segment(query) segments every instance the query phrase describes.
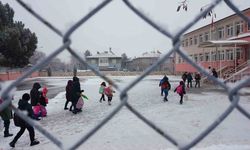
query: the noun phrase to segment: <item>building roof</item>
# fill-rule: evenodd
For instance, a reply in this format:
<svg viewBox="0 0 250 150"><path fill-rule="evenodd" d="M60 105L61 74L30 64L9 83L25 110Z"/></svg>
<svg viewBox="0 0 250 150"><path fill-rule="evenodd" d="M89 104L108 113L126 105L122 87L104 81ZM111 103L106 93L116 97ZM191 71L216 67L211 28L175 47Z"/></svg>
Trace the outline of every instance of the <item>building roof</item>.
<svg viewBox="0 0 250 150"><path fill-rule="evenodd" d="M231 15L223 18L219 20L214 22L214 26L215 25L224 20L237 15L236 13L235 13ZM211 24L207 24L207 25L201 27L197 29L196 29L184 34L185 35L191 34L191 33L196 31L199 30L200 30L207 27L211 26ZM247 8L241 11L243 13L249 11L250 11L250 7L248 8Z"/></svg>
<svg viewBox="0 0 250 150"><path fill-rule="evenodd" d="M145 57L149 58L150 56L150 58L155 57L160 57L161 55L161 51L160 53L157 49L157 51L146 52L142 54L143 55L138 57L141 58L145 58Z"/></svg>
<svg viewBox="0 0 250 150"><path fill-rule="evenodd" d="M250 44L250 42L245 40L222 40L218 41L209 41L201 43L198 47L204 48L215 47L226 46L239 45L243 45Z"/></svg>
<svg viewBox="0 0 250 150"><path fill-rule="evenodd" d="M100 53L101 52L97 52L97 54L91 56L87 56L87 58L121 58L121 56L118 56L114 54L110 49L109 51L105 51Z"/></svg>

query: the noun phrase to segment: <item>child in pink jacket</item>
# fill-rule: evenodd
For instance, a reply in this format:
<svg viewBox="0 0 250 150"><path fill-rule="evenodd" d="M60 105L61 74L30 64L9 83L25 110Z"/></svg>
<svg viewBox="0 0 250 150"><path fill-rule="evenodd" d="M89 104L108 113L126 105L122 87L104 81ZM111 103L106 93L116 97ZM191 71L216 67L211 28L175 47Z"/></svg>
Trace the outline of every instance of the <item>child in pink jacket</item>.
<svg viewBox="0 0 250 150"><path fill-rule="evenodd" d="M113 89L111 84L109 84L109 86L104 89L104 92L105 94L108 98L108 105L111 105L112 97L113 97L113 93L115 93L115 91Z"/></svg>
<svg viewBox="0 0 250 150"><path fill-rule="evenodd" d="M180 81L179 85L175 88L174 92L177 92L180 96L180 104L184 103L183 102L183 97L185 93L186 95L185 86L185 85L183 81Z"/></svg>

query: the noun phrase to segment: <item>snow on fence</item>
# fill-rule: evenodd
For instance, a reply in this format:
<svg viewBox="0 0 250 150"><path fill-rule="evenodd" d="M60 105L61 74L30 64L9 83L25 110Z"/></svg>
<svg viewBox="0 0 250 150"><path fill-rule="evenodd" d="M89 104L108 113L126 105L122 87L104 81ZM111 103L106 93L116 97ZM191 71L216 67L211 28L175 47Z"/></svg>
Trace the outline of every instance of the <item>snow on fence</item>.
<svg viewBox="0 0 250 150"><path fill-rule="evenodd" d="M28 77L34 72L45 66L50 61L63 51L68 50L79 62L88 66L94 73L113 85L120 93L120 104L105 118L85 135L69 147L69 149L75 149L88 140L92 136L116 114L121 108L126 107L146 124L153 129L160 135L177 147L179 149L189 149L193 147L214 130L234 109L238 109L243 115L250 119L250 114L244 108L239 105L239 95L238 91L250 83L250 79L249 77L238 82L233 86L229 86L222 81L217 79L212 76L203 68L190 59L183 51L180 47L181 37L186 31L206 14L212 10L215 6L224 1L226 4L244 20L250 23L250 20L240 12L236 6L229 0L216 0L212 1L207 8L184 26L184 27L174 34L167 30L166 30L156 23L149 17L145 15L131 4L129 0L123 0L124 4L144 21L166 37L172 39L173 46L164 56L151 66L126 87L121 89L117 84L102 73L96 70L85 61L82 57L77 54L71 46L71 35L82 25L111 2L111 0L105 0L95 8L90 11L87 15L82 17L78 22L71 26L65 34L44 18L43 18L25 3L21 0L15 0L24 8L50 29L63 39L63 44L58 46L48 57L28 70L20 77L13 82L8 86L3 88L0 95L5 101L0 106L0 111L6 107L11 101L11 90L17 86L23 80ZM128 91L153 71L155 67L166 61L172 53L177 53L187 62L210 79L228 92L229 101L232 103L215 121L190 142L186 144L182 144L178 140L149 120L136 110L133 106L128 103ZM12 106L13 110L22 118L37 129L42 134L52 141L59 149L66 149L64 144L61 141L48 131L44 129L39 125L19 111L13 104Z"/></svg>

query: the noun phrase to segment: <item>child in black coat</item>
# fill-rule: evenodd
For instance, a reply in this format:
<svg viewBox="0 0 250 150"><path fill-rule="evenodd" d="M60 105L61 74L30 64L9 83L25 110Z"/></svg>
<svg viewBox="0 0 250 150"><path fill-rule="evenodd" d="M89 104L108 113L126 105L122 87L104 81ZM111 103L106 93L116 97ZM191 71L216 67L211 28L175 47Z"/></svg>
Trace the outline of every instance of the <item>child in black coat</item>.
<svg viewBox="0 0 250 150"><path fill-rule="evenodd" d="M20 127L20 130L14 138L9 144L11 147L15 147L15 144L22 135L26 129L28 130L30 138L30 146L31 146L39 144L39 141L35 140L35 132L33 126L32 126L15 114L14 115L14 122L16 126ZM28 102L30 99L30 95L28 93L24 93L26 94L23 94L22 99L19 100L18 105L18 109L20 109L22 111L26 111L28 112L27 116L35 120L33 111L32 109L32 105L29 103Z"/></svg>

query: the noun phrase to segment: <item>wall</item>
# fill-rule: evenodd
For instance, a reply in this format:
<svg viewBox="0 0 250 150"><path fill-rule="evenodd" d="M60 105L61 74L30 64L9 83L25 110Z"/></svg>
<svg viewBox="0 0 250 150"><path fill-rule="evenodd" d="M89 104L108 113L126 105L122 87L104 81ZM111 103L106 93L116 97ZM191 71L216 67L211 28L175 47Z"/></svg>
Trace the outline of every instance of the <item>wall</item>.
<svg viewBox="0 0 250 150"><path fill-rule="evenodd" d="M0 72L0 80L6 81L9 80L14 80L21 76L23 72L19 71L12 71L10 72ZM32 73L29 77L31 78L34 77L38 77L39 75L39 73L37 72Z"/></svg>

